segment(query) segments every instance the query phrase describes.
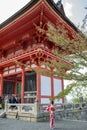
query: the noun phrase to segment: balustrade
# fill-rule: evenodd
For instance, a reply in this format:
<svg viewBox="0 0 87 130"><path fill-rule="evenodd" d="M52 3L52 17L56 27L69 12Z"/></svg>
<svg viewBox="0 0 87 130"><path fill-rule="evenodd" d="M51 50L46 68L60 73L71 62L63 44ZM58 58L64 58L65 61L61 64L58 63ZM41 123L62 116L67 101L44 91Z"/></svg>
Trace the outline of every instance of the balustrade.
<svg viewBox="0 0 87 130"><path fill-rule="evenodd" d="M34 102L36 98L37 91L28 91L24 92L24 102L27 103L34 103Z"/></svg>
<svg viewBox="0 0 87 130"><path fill-rule="evenodd" d="M6 113L14 113L17 115L13 115L16 117L17 116L20 118L25 118L23 119L29 118L31 121L31 118L36 120L45 120L49 119L49 113L46 109L48 105L49 104L39 104L37 99L33 102L35 103L19 104L18 103L16 104L6 103L5 107ZM83 114L85 115L84 118L85 121L87 117L87 103L77 104L68 103L66 104L55 104L55 109L56 119L61 119L65 118L68 119L72 119L79 120L83 118ZM28 96L30 96L33 94L31 93L26 92L25 95L27 94L31 94ZM35 94L36 94L36 90L35 92L32 93ZM82 106L82 109L80 109L80 106Z"/></svg>
<svg viewBox="0 0 87 130"><path fill-rule="evenodd" d="M6 112L14 112L27 113L32 113L33 115L34 111L34 104L16 104L8 103L4 106L6 106Z"/></svg>

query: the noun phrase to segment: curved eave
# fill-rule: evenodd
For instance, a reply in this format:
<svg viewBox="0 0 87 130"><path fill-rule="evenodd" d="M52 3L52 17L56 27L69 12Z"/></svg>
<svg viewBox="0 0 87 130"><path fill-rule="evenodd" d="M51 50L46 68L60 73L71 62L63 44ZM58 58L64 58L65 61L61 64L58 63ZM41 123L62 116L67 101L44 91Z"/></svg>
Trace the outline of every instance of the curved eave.
<svg viewBox="0 0 87 130"><path fill-rule="evenodd" d="M61 61L61 58L54 55L55 54L50 53L50 50L46 49L45 47L45 49L42 47L38 47L40 48L37 47L35 48L34 48L28 51L18 55L15 55L15 56L11 58L4 59L0 62L0 66L1 68L4 67L2 68L9 66L10 65L14 65L16 61L23 61L25 59L31 60L31 58L34 54L38 55L36 54L39 53L39 49L40 49L42 54L44 55L44 53L47 57L48 55L47 60L48 58L53 59L57 61ZM66 64L71 65L73 64L69 62L62 59L62 61Z"/></svg>
<svg viewBox="0 0 87 130"><path fill-rule="evenodd" d="M65 15L59 10L57 6L53 1L54 0L47 0L47 1L49 4L58 15L65 21L66 21L66 24L67 22L69 26L73 27L74 30L78 32L79 32L78 28L65 16L67 15Z"/></svg>
<svg viewBox="0 0 87 130"><path fill-rule="evenodd" d="M70 26L77 32L79 32L79 31L73 23L61 12L53 1L54 0L31 0L31 1L16 13L9 18L1 24L0 25L0 29L4 28L4 27L10 23L23 14L30 9L37 3L41 1L47 1L48 3L55 12L65 21L66 21L66 23Z"/></svg>

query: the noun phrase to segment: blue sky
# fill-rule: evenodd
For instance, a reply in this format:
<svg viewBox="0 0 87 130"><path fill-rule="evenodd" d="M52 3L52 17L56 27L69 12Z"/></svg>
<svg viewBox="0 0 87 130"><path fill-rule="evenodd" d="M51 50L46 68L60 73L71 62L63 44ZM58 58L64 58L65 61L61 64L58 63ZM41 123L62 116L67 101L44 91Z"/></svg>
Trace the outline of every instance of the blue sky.
<svg viewBox="0 0 87 130"><path fill-rule="evenodd" d="M87 0L61 0L64 6L64 8L66 15L76 26L80 24L81 24L81 23L87 12L87 10L83 8L87 6ZM6 19L12 15L25 5L31 0L1 0L0 5L0 23L1 23L6 20ZM55 0L56 3L58 0Z"/></svg>

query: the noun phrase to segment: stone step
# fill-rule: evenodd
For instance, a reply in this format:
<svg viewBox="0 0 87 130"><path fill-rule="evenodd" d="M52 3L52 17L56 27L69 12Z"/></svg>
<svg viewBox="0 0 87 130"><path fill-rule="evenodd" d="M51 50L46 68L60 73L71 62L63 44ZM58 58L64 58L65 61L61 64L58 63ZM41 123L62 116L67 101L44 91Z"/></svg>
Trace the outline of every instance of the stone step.
<svg viewBox="0 0 87 130"><path fill-rule="evenodd" d="M6 113L4 109L1 109L0 112L0 118L4 118L6 115Z"/></svg>

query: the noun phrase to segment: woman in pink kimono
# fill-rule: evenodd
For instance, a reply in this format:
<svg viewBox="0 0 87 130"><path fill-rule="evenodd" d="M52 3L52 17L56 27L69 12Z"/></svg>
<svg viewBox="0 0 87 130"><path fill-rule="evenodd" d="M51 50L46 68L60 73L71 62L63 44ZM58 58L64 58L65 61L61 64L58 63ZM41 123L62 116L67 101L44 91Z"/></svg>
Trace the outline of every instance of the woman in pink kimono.
<svg viewBox="0 0 87 130"><path fill-rule="evenodd" d="M54 105L54 101L52 100L50 105L47 107L47 111L51 112L50 113L50 129L53 130L55 127L55 115L54 111L55 111Z"/></svg>

